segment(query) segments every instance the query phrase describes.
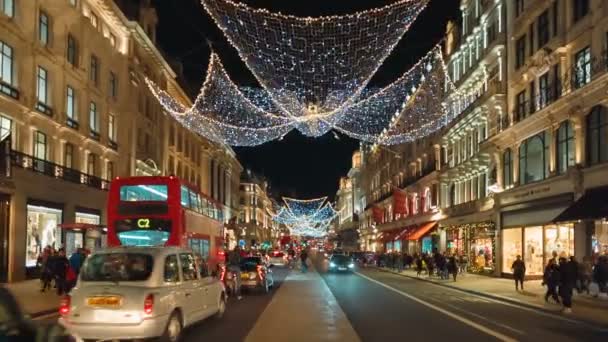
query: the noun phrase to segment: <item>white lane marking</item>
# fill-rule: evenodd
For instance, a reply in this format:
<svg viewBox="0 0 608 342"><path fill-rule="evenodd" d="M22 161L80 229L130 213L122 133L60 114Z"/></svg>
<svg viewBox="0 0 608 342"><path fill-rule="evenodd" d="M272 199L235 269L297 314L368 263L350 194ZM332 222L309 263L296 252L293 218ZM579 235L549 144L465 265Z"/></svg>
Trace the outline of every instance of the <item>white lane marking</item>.
<svg viewBox="0 0 608 342"><path fill-rule="evenodd" d="M414 296L394 288L390 286L379 281L362 274L358 272L353 272L356 274L368 280L418 303L439 312L463 323L471 327L496 338L501 341L508 342L516 342L517 340L501 333L467 319L456 314L422 300Z"/></svg>
<svg viewBox="0 0 608 342"><path fill-rule="evenodd" d="M455 310L461 312L465 314L470 315L482 320L486 321L490 323L504 328L512 331L518 334L525 335L525 332L522 331L514 328L505 324L499 323L483 316L474 313L458 307L454 305L443 302L435 298L429 297L430 300L437 302L450 307Z"/></svg>
<svg viewBox="0 0 608 342"><path fill-rule="evenodd" d="M558 319L566 322L583 326L594 330L595 331L603 333L607 333L608 329L601 328L596 325L582 321L561 316L558 311L552 313L550 312L543 311L544 307L536 304L529 304L538 308L536 309L506 301L509 300L515 300L524 304L528 304L520 300L504 296L496 295L497 296L505 298L505 301L500 300L495 298L485 297L467 291L459 288L446 286L430 281L426 281L426 283L439 287L443 289L447 289L464 293L469 295L486 299L487 301L503 305L538 314L539 315L554 319ZM407 276L402 276L402 278L407 278L413 281L417 279ZM378 273L384 274L386 272L376 271ZM396 276L396 274L390 273Z"/></svg>

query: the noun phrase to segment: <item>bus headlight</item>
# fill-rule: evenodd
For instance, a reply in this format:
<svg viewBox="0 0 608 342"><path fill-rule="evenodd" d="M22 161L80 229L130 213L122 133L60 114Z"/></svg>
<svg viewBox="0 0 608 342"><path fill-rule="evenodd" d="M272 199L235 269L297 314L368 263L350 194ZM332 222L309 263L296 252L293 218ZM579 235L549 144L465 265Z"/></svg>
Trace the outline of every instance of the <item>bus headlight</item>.
<svg viewBox="0 0 608 342"><path fill-rule="evenodd" d="M351 263L347 266L350 268L354 268L355 264L354 266L354 263Z"/></svg>

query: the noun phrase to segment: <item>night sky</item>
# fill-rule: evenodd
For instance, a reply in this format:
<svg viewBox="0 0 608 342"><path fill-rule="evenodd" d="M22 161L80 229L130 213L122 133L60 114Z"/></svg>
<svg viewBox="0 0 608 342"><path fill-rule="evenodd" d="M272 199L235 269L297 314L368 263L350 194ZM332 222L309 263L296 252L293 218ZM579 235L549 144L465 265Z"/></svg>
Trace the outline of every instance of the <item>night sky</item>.
<svg viewBox="0 0 608 342"><path fill-rule="evenodd" d="M283 195L305 199L323 196L333 198L337 190L339 177L346 175L350 167L352 152L358 148L359 142L342 135L337 140L332 132L316 139L307 138L294 131L280 141L275 141L251 148L234 148L243 167L267 178L270 182L274 196ZM159 16L158 38L161 49L173 60L181 62L189 93L196 95L205 75L210 53L208 41L220 56L231 78L240 85L259 86L236 52L204 10L199 0L154 0ZM429 6L424 10L372 80L371 86L383 86L395 80L439 41L443 37L447 20L458 18L459 0L431 0ZM343 14L379 7L395 1L381 0L248 0L244 2L251 6L299 16L311 16Z"/></svg>

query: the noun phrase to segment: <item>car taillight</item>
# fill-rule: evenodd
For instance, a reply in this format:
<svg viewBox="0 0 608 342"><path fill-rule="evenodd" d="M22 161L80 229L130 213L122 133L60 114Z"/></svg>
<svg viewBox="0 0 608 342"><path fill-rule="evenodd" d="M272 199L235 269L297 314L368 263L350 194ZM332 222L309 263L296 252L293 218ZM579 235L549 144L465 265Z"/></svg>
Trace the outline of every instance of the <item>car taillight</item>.
<svg viewBox="0 0 608 342"><path fill-rule="evenodd" d="M144 303L144 313L148 315L152 313L153 312L154 302L154 295L152 294L150 294L145 298Z"/></svg>
<svg viewBox="0 0 608 342"><path fill-rule="evenodd" d="M71 302L71 296L67 295L63 297L60 302L59 311L60 315L64 316L69 314L70 310Z"/></svg>
<svg viewBox="0 0 608 342"><path fill-rule="evenodd" d="M226 273L226 267L224 266L221 267L221 271L220 280L223 281L224 281L224 280Z"/></svg>

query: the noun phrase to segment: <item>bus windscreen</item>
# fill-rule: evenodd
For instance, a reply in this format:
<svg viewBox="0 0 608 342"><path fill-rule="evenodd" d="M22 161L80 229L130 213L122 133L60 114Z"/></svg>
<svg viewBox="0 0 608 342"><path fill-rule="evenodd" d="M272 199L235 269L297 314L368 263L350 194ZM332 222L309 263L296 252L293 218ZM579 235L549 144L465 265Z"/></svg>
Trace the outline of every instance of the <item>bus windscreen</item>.
<svg viewBox="0 0 608 342"><path fill-rule="evenodd" d="M124 185L120 187L120 201L134 202L143 201L167 201L168 196L168 192L167 185L161 185L157 184L155 185Z"/></svg>
<svg viewBox="0 0 608 342"><path fill-rule="evenodd" d="M148 218L138 218L134 219L126 219L115 221L115 229L121 244L127 246L154 246L165 245L171 232L171 220Z"/></svg>

